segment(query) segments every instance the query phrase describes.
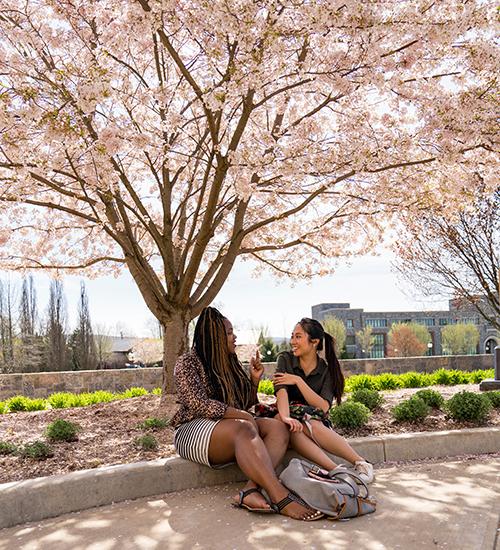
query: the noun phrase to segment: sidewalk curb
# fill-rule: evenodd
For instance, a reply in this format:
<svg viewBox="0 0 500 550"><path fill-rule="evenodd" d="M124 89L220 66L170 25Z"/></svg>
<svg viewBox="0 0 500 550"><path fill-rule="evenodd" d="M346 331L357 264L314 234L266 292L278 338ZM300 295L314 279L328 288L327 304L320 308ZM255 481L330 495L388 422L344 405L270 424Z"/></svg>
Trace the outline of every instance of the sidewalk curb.
<svg viewBox="0 0 500 550"><path fill-rule="evenodd" d="M0 528L4 528L122 501L199 487L242 481L245 477L235 464L218 471L175 457L158 460L111 466L60 475L0 484ZM500 451L500 427L494 427L434 432L425 432L350 439L351 445L361 454L373 463L403 460L457 456L463 454L485 454Z"/></svg>

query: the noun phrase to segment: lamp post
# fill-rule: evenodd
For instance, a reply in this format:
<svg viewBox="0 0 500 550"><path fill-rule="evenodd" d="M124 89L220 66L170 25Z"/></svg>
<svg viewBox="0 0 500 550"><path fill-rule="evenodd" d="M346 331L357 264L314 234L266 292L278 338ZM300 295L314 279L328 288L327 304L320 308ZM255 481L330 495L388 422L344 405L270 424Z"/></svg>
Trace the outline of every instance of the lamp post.
<svg viewBox="0 0 500 550"><path fill-rule="evenodd" d="M433 344L432 342L428 342L427 346L428 350L428 355L431 356L433 355L432 348L433 350Z"/></svg>

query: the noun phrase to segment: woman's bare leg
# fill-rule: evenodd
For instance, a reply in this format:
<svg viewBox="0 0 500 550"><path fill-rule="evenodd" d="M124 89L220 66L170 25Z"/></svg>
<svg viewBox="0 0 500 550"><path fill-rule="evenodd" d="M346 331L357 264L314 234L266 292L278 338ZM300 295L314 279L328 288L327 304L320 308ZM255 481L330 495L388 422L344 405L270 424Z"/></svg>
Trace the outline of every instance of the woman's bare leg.
<svg viewBox="0 0 500 550"><path fill-rule="evenodd" d="M291 433L290 439L291 447L306 459L311 461L323 468L329 471L336 467L336 463L325 453L323 449L314 442L305 431L301 432L297 432Z"/></svg>
<svg viewBox="0 0 500 550"><path fill-rule="evenodd" d="M357 461L362 461L364 460L349 444L344 438L331 429L326 426L321 422L316 420L310 421L313 432L314 438L322 449L339 457L353 464Z"/></svg>
<svg viewBox="0 0 500 550"><path fill-rule="evenodd" d="M272 501L276 503L286 497L289 491L280 483L275 473L273 463L264 443L254 426L248 421L237 419L222 419L212 432L209 448L209 459L212 464L223 464L235 460L246 476L258 486L264 488ZM292 502L283 509L283 514L298 519L303 519L311 513L310 509L296 502Z"/></svg>
<svg viewBox="0 0 500 550"><path fill-rule="evenodd" d="M271 460L274 470L281 463L288 448L290 435L287 426L280 421L272 418L255 418L259 430L259 434L263 441ZM245 497L244 501L248 506L256 508L269 508L269 505L265 498L259 493L252 493ZM246 490L259 487L254 481L249 480L242 490ZM233 499L239 503L239 494Z"/></svg>

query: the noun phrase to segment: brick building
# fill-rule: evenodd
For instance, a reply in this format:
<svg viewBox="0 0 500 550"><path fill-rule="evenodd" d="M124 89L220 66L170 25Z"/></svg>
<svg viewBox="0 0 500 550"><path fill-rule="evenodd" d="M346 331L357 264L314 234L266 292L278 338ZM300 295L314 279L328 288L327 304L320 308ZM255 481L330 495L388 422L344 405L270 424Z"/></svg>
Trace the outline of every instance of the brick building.
<svg viewBox="0 0 500 550"><path fill-rule="evenodd" d="M342 320L346 328L346 350L349 356L358 358L366 356L356 340L355 333L368 326L372 326L375 343L369 354L373 358L385 357L387 353L388 335L392 324L396 323L415 322L423 325L430 331L431 341L429 345L428 355L442 355L441 330L445 325L460 323L472 323L478 328L480 336L477 353L493 353L495 346L500 346L500 335L491 324L487 323L470 304L457 300L449 300L449 310L392 312L367 312L362 309L351 308L349 303L323 303L312 306L312 317L320 321L330 316Z"/></svg>

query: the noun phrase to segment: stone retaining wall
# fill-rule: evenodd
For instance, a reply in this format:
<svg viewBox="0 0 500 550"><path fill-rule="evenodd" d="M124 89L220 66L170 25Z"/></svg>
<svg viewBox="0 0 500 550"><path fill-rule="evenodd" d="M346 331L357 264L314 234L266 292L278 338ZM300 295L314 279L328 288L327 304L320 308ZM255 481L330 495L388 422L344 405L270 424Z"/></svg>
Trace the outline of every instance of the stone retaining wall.
<svg viewBox="0 0 500 550"><path fill-rule="evenodd" d="M62 391L77 393L104 390L115 392L119 392L131 387L143 387L149 390L162 385L162 368L147 368L60 372L0 374L0 400L4 400L15 395L22 395L30 397L45 397L52 393ZM379 374L384 372L401 373L410 371L429 372L442 368L472 371L472 370L493 368L493 355L474 355L470 356L444 356L405 358L365 359L341 360L343 372L347 375L366 373L371 374ZM265 366L265 376L271 377L277 364L268 362Z"/></svg>

